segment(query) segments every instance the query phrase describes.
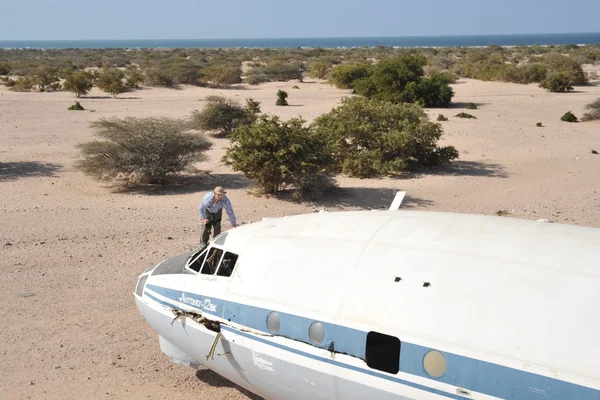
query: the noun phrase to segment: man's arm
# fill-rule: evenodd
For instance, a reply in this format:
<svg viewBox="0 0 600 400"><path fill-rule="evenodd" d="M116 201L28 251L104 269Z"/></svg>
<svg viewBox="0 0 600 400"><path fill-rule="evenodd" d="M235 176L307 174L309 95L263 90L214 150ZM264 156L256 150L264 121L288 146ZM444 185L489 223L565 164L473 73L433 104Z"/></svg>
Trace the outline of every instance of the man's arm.
<svg viewBox="0 0 600 400"><path fill-rule="evenodd" d="M227 197L224 202L224 207L227 213L230 222L232 226L233 227L237 227L235 215L230 201Z"/></svg>
<svg viewBox="0 0 600 400"><path fill-rule="evenodd" d="M205 195L199 207L199 208L198 212L201 220L206 219L206 212L209 202L210 199L208 199L210 193L206 194L208 195Z"/></svg>

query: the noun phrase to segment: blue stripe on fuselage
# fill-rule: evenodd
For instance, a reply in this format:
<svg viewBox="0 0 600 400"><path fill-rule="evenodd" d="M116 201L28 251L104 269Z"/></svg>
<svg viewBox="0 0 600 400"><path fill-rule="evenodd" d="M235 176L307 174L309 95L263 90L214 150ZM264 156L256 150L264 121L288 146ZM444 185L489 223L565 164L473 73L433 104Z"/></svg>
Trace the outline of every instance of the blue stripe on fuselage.
<svg viewBox="0 0 600 400"><path fill-rule="evenodd" d="M401 342L400 368L402 372L426 378L434 382L439 382L500 398L521 399L563 399L600 400L600 391L579 385L540 375L451 353L440 351L445 357L447 368L445 374L438 378L433 378L426 373L423 367L423 357L431 349L407 342ZM264 333L271 334L266 327L266 318L271 310L253 306L171 289L149 284L145 287L169 299L198 309L203 312ZM304 342L326 350L333 340L335 352L345 353L364 359L367 333L351 328L322 321L326 333L324 342L320 345L314 345L308 336L309 326L316 321L304 317L277 311L281 320L281 328L277 335ZM251 334L252 339L321 361L325 361L332 364L431 392L453 397L457 396L402 380L390 374L381 373L371 369L363 369L277 344ZM147 292L144 293L161 304L177 308L181 307L158 299ZM233 329L224 325L222 329ZM248 334L234 330L239 334Z"/></svg>

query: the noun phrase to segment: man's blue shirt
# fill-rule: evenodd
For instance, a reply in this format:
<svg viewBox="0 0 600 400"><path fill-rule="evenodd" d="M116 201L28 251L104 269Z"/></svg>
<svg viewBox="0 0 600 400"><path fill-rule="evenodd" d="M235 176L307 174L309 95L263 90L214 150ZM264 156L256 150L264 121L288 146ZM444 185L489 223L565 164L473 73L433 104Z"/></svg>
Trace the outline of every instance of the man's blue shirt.
<svg viewBox="0 0 600 400"><path fill-rule="evenodd" d="M200 205L199 210L199 214L201 219L206 218L206 211L214 213L224 208L228 216L230 222L232 226L237 226L236 221L232 206L230 201L225 194L220 202L215 202L214 192L208 192L204 197Z"/></svg>

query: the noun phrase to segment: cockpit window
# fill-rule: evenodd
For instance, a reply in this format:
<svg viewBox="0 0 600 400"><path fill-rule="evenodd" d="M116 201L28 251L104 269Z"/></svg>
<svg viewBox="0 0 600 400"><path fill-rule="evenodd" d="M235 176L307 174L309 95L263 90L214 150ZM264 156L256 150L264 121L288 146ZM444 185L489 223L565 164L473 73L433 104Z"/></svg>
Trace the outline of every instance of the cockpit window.
<svg viewBox="0 0 600 400"><path fill-rule="evenodd" d="M210 248L202 269L200 274L204 274L213 275L216 271L220 260L224 250L214 247Z"/></svg>
<svg viewBox="0 0 600 400"><path fill-rule="evenodd" d="M192 255L189 260L189 263L187 267L188 268L196 272L199 272L202 265L206 257L207 252L205 246L204 248L197 252Z"/></svg>
<svg viewBox="0 0 600 400"><path fill-rule="evenodd" d="M221 263L217 273L218 276L223 276L227 277L231 276L238 258L238 255L230 252L226 252Z"/></svg>

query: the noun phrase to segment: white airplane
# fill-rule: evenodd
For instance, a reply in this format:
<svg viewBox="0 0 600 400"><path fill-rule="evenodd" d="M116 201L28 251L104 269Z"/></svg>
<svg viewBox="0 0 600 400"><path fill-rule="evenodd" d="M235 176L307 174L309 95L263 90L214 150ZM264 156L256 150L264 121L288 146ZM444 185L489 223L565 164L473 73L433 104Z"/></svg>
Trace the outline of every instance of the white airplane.
<svg viewBox="0 0 600 400"><path fill-rule="evenodd" d="M221 233L206 248L166 260L148 269L138 278L134 291L135 302L144 319L158 333L161 350L174 362L197 368L202 365L265 399L562 399L600 399L600 229L502 217L435 212L395 211L403 198L401 193L387 211L324 212L264 220Z"/></svg>

